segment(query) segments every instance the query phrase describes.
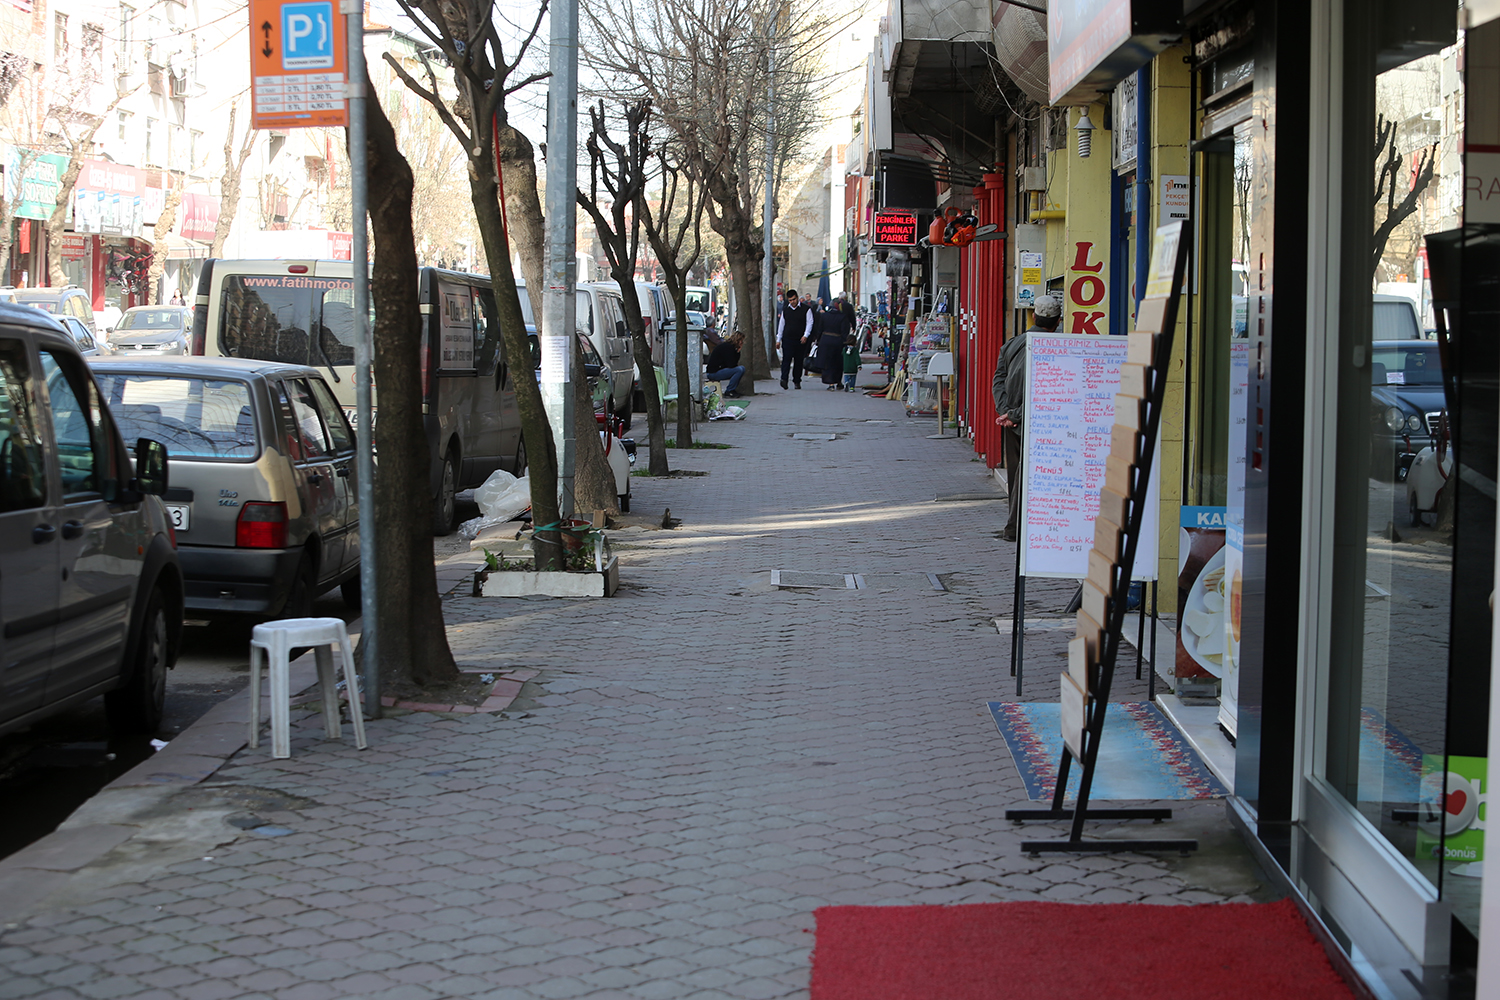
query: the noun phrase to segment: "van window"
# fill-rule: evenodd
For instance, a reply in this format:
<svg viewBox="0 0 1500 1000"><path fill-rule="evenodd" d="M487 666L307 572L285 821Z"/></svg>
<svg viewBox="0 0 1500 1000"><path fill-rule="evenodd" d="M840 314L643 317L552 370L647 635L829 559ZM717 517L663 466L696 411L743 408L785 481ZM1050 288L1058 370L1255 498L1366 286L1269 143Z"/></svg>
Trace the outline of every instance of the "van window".
<svg viewBox="0 0 1500 1000"><path fill-rule="evenodd" d="M577 329L585 331L592 337L595 327L592 306L592 294L584 289L577 292L576 319L575 324Z"/></svg>
<svg viewBox="0 0 1500 1000"><path fill-rule="evenodd" d="M46 474L40 435L37 425L35 392L26 345L21 340L0 340L0 511L13 511L39 507L44 503Z"/></svg>
<svg viewBox="0 0 1500 1000"><path fill-rule="evenodd" d="M488 289L474 288L473 295L474 347L475 353L474 365L479 376L492 376L504 358L504 344L502 332L498 322L493 292ZM529 308L526 296L522 293L521 298L524 307Z"/></svg>
<svg viewBox="0 0 1500 1000"><path fill-rule="evenodd" d="M109 446L97 387L86 371L78 371L73 357L42 350L41 366L48 388L55 446L61 473L64 499L105 493L107 482L113 480L113 451Z"/></svg>
<svg viewBox="0 0 1500 1000"><path fill-rule="evenodd" d="M1413 306L1407 302L1377 301L1373 303L1373 324L1372 341L1422 339L1422 332L1417 326Z"/></svg>
<svg viewBox="0 0 1500 1000"><path fill-rule="evenodd" d="M248 386L244 382L216 379L201 379L108 371L94 373L124 439L132 442L144 436L164 442L171 457L202 459L251 459L258 454L259 446Z"/></svg>
<svg viewBox="0 0 1500 1000"><path fill-rule="evenodd" d="M303 275L231 275L226 276L222 285L218 348L223 355L320 367L353 365L356 336L351 278L322 278Z"/></svg>
<svg viewBox="0 0 1500 1000"><path fill-rule="evenodd" d="M621 337L627 336L628 332L622 327L623 319L621 312L619 299L611 295L600 295L600 302L601 319L605 325L606 334Z"/></svg>
<svg viewBox="0 0 1500 1000"><path fill-rule="evenodd" d="M687 289L685 306L689 311L710 312L710 295L707 289Z"/></svg>

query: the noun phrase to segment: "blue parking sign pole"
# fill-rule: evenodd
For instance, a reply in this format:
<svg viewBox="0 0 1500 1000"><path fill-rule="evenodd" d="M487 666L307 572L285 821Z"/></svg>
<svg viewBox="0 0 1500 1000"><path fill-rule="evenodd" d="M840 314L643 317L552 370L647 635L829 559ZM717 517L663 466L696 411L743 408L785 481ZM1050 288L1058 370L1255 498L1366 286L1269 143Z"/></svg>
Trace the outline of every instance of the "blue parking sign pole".
<svg viewBox="0 0 1500 1000"><path fill-rule="evenodd" d="M363 47L363 0L341 0L340 9L346 20L348 77L347 85L352 227L352 295L357 334L355 348L356 374L358 500L360 509L360 561L362 654L361 677L367 718L381 717L379 662L374 479L375 474L372 408L372 333L369 322L369 272L367 230L367 178L365 105L367 78ZM283 23L294 17L308 17L308 22L296 24L298 52L293 58L318 58L317 12L307 8L327 7L331 20L332 3L296 3L283 7ZM287 54L291 56L293 41L287 40ZM331 59L332 39L327 41ZM351 692L351 711L356 703Z"/></svg>

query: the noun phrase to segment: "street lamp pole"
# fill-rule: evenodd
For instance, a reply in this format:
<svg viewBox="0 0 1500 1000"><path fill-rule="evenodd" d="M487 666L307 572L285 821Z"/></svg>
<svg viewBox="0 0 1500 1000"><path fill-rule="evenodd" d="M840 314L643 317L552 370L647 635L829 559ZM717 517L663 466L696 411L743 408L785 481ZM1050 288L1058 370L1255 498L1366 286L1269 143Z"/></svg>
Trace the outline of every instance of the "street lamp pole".
<svg viewBox="0 0 1500 1000"><path fill-rule="evenodd" d="M578 0L558 0L551 6L546 174L547 264L541 332L543 397L556 445L559 463L560 512L565 516L573 514L576 451L571 363L573 353L570 342L576 323L576 174L578 18Z"/></svg>

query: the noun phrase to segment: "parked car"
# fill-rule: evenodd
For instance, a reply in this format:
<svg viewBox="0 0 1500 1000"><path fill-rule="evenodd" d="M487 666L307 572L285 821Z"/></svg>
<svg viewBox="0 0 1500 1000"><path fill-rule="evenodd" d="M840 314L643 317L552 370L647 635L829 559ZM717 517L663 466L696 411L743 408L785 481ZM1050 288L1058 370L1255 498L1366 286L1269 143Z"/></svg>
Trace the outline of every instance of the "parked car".
<svg viewBox="0 0 1500 1000"><path fill-rule="evenodd" d="M1374 294L1372 306L1372 339L1376 341L1423 339L1425 336L1414 301L1402 295Z"/></svg>
<svg viewBox="0 0 1500 1000"><path fill-rule="evenodd" d="M622 421L623 429L628 429L631 423L633 375L634 365L621 305L621 296L618 285L612 282L579 282L576 287L576 328L588 336L611 373L612 410ZM530 307L524 279L516 282L521 299L523 315L529 326L540 326Z"/></svg>
<svg viewBox="0 0 1500 1000"><path fill-rule="evenodd" d="M164 440L172 451L172 488L164 497L177 534L188 611L197 616L306 617L316 596L338 586L349 605L358 607L360 534L354 435L342 409L317 368L256 360L125 356L94 363L94 375L124 433Z"/></svg>
<svg viewBox="0 0 1500 1000"><path fill-rule="evenodd" d="M1371 407L1371 471L1378 478L1404 480L1416 453L1433 441L1446 403L1438 342L1425 340L1375 341L1371 353L1372 402Z"/></svg>
<svg viewBox="0 0 1500 1000"><path fill-rule="evenodd" d="M64 328L72 336L82 355L87 358L107 356L114 352L101 340L97 340L81 322L72 316L63 316L58 318Z"/></svg>
<svg viewBox="0 0 1500 1000"><path fill-rule="evenodd" d="M122 433L71 337L54 321L31 308L0 305L0 620L0 735L103 694L111 726L120 732L153 732L159 727L164 705L166 672L176 661L183 616L181 568L161 495L167 488L167 449L148 435L129 435L135 446L135 472Z"/></svg>
<svg viewBox="0 0 1500 1000"><path fill-rule="evenodd" d="M59 316L73 316L85 325L97 337L98 331L94 316L91 297L87 290L74 285L59 287L33 288L19 288L14 290L15 300L19 304L32 307Z"/></svg>
<svg viewBox="0 0 1500 1000"><path fill-rule="evenodd" d="M193 312L190 307L167 305L163 306L137 306L126 310L110 333L110 344L116 353L148 355L186 355L190 353L189 338Z"/></svg>

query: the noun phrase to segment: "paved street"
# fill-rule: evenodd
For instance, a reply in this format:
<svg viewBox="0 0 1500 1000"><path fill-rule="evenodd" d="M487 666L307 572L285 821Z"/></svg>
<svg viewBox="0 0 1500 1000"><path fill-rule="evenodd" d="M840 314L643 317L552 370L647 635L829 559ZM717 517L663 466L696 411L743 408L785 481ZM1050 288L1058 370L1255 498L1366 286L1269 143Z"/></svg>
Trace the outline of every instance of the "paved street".
<svg viewBox="0 0 1500 1000"><path fill-rule="evenodd" d="M445 601L454 651L463 662L540 670L503 715L404 714L369 723L370 749L323 741L316 715L299 722L290 761L270 761L268 744L240 751L203 783L76 818L73 836L109 828L121 839L0 930L0 998L329 998L806 997L814 909L827 904L942 904L1008 900L1181 903L1269 898L1217 801L1181 805L1168 827L1100 827L1099 835L1194 835L1205 848L1191 860L1130 855L1031 859L1018 851L1021 838L1059 836L1061 828L1011 826L1002 813L1026 794L984 703L1013 697L1007 639L993 621L1010 614L1014 547L997 539L1006 507L966 441L930 441L936 421L906 418L898 403L815 389L783 393L766 380L743 422L704 424L700 435L732 449L671 452L673 467L707 475L635 482L634 512L681 517L678 529L618 532L623 588L614 600L474 599L458 587ZM1054 628L1028 638L1027 699L1055 698L1068 631ZM1031 585L1028 616L1061 616L1072 584ZM773 570L788 584L838 580L839 588L773 588ZM1142 699L1143 682L1117 682L1116 698ZM861 574L864 589L841 589L844 574ZM835 440L794 440L793 433L836 434Z"/></svg>

